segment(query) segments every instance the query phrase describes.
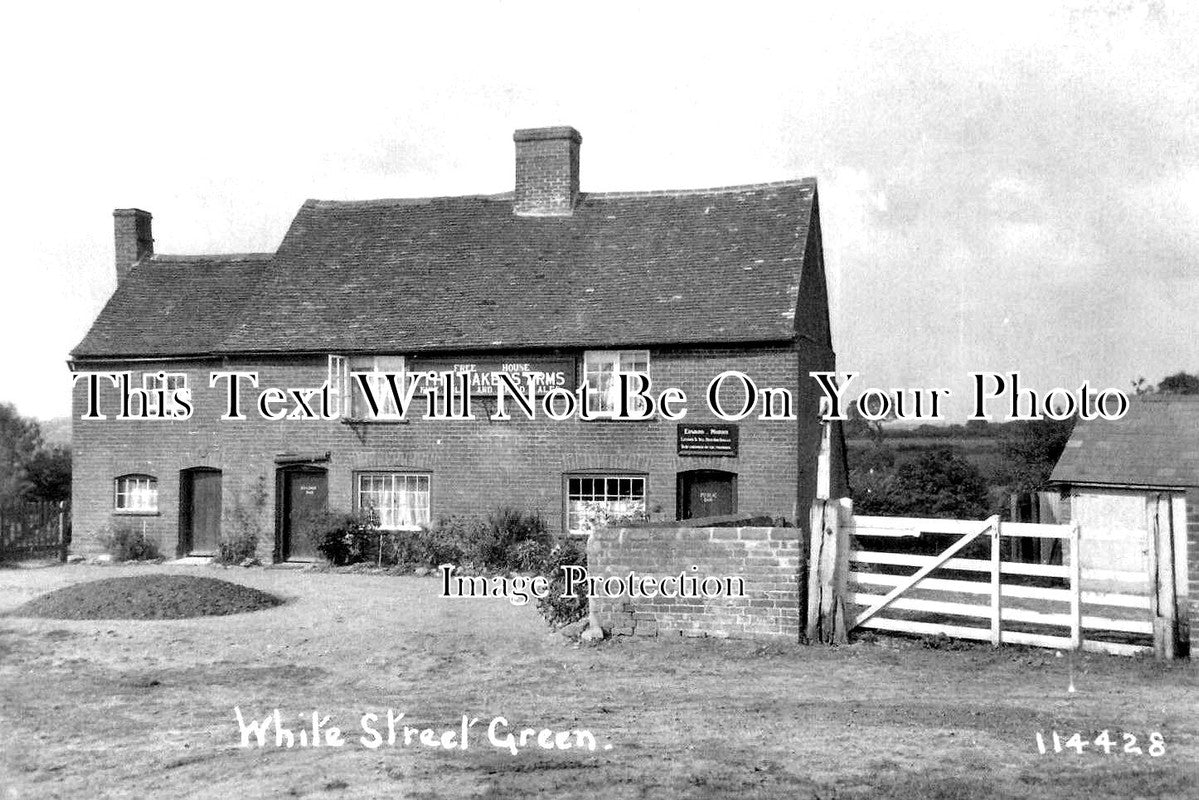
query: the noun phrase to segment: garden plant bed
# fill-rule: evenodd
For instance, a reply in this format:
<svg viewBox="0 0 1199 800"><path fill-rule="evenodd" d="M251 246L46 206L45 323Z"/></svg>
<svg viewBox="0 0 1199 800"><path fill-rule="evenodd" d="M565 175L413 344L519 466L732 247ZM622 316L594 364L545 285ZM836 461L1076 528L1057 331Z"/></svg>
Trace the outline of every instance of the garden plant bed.
<svg viewBox="0 0 1199 800"><path fill-rule="evenodd" d="M1193 769L1199 758L1199 671L1191 664L1088 654L1074 659L1075 693L1068 693L1068 660L1047 649L974 647L947 651L882 635L837 648L732 640L620 637L577 648L549 632L534 608L492 599L440 599L437 578L250 569L221 573L238 583L288 599L286 604L254 614L158 621L101 621L0 617L0 781L12 797L377 797L832 798L1054 798L1194 797ZM346 731L347 747L240 748L235 706L259 721L278 708L296 732L315 710ZM465 713L481 720L468 750L419 746L368 748L359 745L361 715L404 711L406 724L454 730ZM140 567L68 567L7 572L0 586L0 613L48 591L103 576L138 574ZM485 726L500 715L513 727L592 730L601 745L596 751L524 749L515 755L487 744ZM1052 752L1052 732L1093 742L1104 729L1120 744L1108 755L1096 746ZM1142 755L1123 753L1122 733L1136 734ZM1147 754L1148 735L1164 736L1164 755ZM197 568L166 567L172 575L194 575ZM1048 754L1038 752L1036 733L1050 742Z"/></svg>
<svg viewBox="0 0 1199 800"><path fill-rule="evenodd" d="M239 584L207 577L188 575L154 573L88 581L48 592L11 611L10 615L64 620L177 619L205 616L220 616L261 610L279 605L282 600L270 594Z"/></svg>

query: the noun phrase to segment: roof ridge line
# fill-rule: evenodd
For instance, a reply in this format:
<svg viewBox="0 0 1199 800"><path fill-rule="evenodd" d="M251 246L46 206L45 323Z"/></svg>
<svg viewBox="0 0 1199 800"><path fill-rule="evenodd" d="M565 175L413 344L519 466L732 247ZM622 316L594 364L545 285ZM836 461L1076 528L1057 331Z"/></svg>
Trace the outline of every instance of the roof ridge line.
<svg viewBox="0 0 1199 800"><path fill-rule="evenodd" d="M637 197L688 196L751 191L787 187L816 186L817 180L813 175L805 178L743 184L682 189L633 190L602 192L580 192L580 199L612 199ZM380 198L353 200L326 200L311 198L303 202L303 207L314 208L387 207L427 204L442 201L460 200L507 201L513 198L513 191L488 194L475 193L460 195L447 195L399 198Z"/></svg>
<svg viewBox="0 0 1199 800"><path fill-rule="evenodd" d="M277 254L273 252L247 252L245 253L226 253L188 255L184 254L153 254L144 260L168 263L181 263L195 261L259 261L272 260Z"/></svg>

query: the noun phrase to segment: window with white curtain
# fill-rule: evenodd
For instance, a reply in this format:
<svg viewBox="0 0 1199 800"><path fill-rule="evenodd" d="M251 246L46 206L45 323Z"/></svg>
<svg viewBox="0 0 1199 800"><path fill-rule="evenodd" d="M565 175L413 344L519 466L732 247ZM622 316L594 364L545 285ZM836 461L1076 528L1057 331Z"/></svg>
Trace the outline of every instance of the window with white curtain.
<svg viewBox="0 0 1199 800"><path fill-rule="evenodd" d="M360 510L374 509L378 515L380 527L386 530L414 530L430 523L430 475L421 473L379 472L375 473L362 473L357 476L357 505Z"/></svg>
<svg viewBox="0 0 1199 800"><path fill-rule="evenodd" d="M156 478L148 475L126 475L117 478L114 483L114 507L116 511L149 513L158 511L158 490Z"/></svg>

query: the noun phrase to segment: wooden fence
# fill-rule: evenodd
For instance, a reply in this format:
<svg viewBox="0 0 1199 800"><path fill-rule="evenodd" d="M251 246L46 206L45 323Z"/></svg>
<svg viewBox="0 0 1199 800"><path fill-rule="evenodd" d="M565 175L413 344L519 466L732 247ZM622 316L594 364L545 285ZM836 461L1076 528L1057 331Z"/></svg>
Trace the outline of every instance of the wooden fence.
<svg viewBox="0 0 1199 800"><path fill-rule="evenodd" d="M9 561L35 557L56 556L62 561L66 560L70 539L70 517L69 502L44 502L15 503L0 507L0 561Z"/></svg>
<svg viewBox="0 0 1199 800"><path fill-rule="evenodd" d="M856 628L987 641L994 645L1015 644L1127 654L1150 652L1172 659L1177 642L1169 641L1173 626L1153 619L1162 611L1154 596L1155 578L1148 570L1119 570L1089 566L1104 561L1101 549L1112 544L1078 525L1007 523L996 517L980 521L854 516L849 501L817 501L812 514L813 532L809 576L808 641L838 642ZM1029 563L1023 555L1030 551L1056 554L1048 563ZM1012 546L1032 539L1035 548Z"/></svg>

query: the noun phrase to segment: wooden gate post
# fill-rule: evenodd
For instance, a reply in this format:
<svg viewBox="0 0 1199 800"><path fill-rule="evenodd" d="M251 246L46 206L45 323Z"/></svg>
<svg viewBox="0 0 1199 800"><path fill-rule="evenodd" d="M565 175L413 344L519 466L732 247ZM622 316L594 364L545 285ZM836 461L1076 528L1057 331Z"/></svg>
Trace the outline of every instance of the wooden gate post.
<svg viewBox="0 0 1199 800"><path fill-rule="evenodd" d="M852 517L852 505L850 499L828 500L818 498L812 504L809 527L811 538L808 565L808 594L806 638L809 643L842 644L847 641L844 601L848 568L848 532Z"/></svg>
<svg viewBox="0 0 1199 800"><path fill-rule="evenodd" d="M1151 605L1153 612L1154 650L1155 657L1162 660L1175 660L1177 653L1177 606L1175 589L1172 505L1168 496L1159 494L1149 499L1154 507L1149 531L1151 556L1149 562L1151 570L1150 583L1154 601Z"/></svg>
<svg viewBox="0 0 1199 800"><path fill-rule="evenodd" d="M68 534L66 512L66 501L59 501L58 506L58 522L59 544L59 559L61 563L66 563L68 559Z"/></svg>
<svg viewBox="0 0 1199 800"><path fill-rule="evenodd" d="M999 647L1002 643L1002 598L1001 565L1002 561L1001 542L1001 521L998 515L994 515L987 521L993 525L990 530L991 546L991 642L994 647Z"/></svg>
<svg viewBox="0 0 1199 800"><path fill-rule="evenodd" d="M1074 520L1071 527L1070 568L1071 632L1071 648L1077 651L1081 650L1083 639L1082 629L1081 578L1081 534L1079 521Z"/></svg>

